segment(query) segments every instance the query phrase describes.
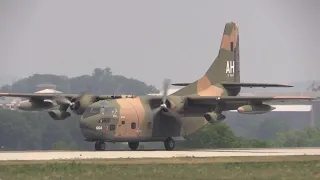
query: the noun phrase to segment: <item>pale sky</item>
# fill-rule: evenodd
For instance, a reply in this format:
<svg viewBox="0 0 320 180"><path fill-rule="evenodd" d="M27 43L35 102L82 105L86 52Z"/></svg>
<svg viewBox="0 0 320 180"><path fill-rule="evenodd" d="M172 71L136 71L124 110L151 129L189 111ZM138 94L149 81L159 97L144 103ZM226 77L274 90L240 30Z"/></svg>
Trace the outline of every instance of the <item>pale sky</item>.
<svg viewBox="0 0 320 180"><path fill-rule="evenodd" d="M318 80L320 76L319 46L320 18L320 1L314 0L303 1L271 0L231 0L227 1L209 0L161 0L156 1L144 0L125 0L119 1L97 0L93 1L75 0L30 0L26 1L10 0L0 0L0 83L9 83L16 78L29 76L35 73L49 73L61 75L75 76L92 73L93 69L97 67L110 67L114 74L119 74L131 78L135 78L160 88L164 78L170 78L174 82L191 82L202 76L213 61L217 54L224 26L227 21L233 21L239 25L240 41L241 82L252 82L289 83L293 81Z"/></svg>

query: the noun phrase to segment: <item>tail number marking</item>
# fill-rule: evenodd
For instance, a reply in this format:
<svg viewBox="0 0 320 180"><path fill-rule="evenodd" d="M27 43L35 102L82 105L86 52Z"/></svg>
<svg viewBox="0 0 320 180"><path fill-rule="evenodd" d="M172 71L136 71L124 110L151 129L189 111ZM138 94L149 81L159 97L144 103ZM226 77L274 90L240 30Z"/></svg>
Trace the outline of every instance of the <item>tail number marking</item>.
<svg viewBox="0 0 320 180"><path fill-rule="evenodd" d="M234 61L227 61L226 64L226 73L228 76L229 77L234 77Z"/></svg>

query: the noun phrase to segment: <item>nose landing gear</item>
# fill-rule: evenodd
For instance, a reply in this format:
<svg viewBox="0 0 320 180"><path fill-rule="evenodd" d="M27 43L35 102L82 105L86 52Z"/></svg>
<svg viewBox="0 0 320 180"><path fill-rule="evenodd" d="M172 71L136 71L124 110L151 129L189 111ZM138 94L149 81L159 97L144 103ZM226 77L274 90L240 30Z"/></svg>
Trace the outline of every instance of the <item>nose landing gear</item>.
<svg viewBox="0 0 320 180"><path fill-rule="evenodd" d="M95 150L98 151L104 151L105 149L105 142L101 141L97 141L95 144Z"/></svg>

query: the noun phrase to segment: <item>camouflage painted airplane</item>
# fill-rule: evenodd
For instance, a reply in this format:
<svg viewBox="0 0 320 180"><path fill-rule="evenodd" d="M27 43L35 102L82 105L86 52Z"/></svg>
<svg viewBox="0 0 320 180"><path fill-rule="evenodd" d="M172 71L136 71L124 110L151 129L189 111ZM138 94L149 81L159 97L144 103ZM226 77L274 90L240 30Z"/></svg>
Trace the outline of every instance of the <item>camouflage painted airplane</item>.
<svg viewBox="0 0 320 180"><path fill-rule="evenodd" d="M129 98L122 98L111 100L99 101L89 106L82 116L80 122L80 127L83 134L87 141L95 142L95 150L105 150L105 142L128 142L130 149L135 150L139 147L139 142L163 141L166 150L173 150L175 146L175 137L185 137L197 131L209 123L221 122L226 118L222 113L229 110L236 110L240 113L249 114L259 114L271 111L275 108L263 102L273 101L304 100L312 100L312 98L306 97L250 97L237 96L240 91L241 87L293 87L288 85L253 83L240 83L239 50L239 40L238 27L234 22L226 23L221 42L219 53L215 60L203 77L193 83L187 84L181 89L170 95L166 95L171 81L165 80L163 90L163 96L152 96L148 95Z"/></svg>
<svg viewBox="0 0 320 180"><path fill-rule="evenodd" d="M223 111L236 110L240 113L249 114L256 114L267 113L275 108L265 103L273 101L306 100L312 100L312 98L306 97L262 97L252 96L246 97L238 95L242 87L293 87L288 85L253 83L240 83L239 39L238 26L232 22L228 22L225 26L218 55L205 74L198 80L192 83L178 83L174 85L186 86L170 95L166 95L170 84L170 80L164 80L163 96L155 96L151 95L124 97L123 96L115 97L108 96L104 97L92 95L56 95L46 96L46 98L56 99L60 107L55 114L55 119L64 119L67 108L71 105L77 114L82 114L80 121L80 129L86 141L95 142L95 150L105 150L105 142L128 142L129 148L135 151L138 147L140 142L151 142L159 141L164 142L165 150L173 150L175 146L175 137L185 137L197 131L209 123L215 123L223 121L226 117L223 115ZM29 97L39 103L36 107L43 106L41 99L46 95L32 95L20 94L23 97ZM8 94L1 94L7 96L17 96L18 94Z"/></svg>

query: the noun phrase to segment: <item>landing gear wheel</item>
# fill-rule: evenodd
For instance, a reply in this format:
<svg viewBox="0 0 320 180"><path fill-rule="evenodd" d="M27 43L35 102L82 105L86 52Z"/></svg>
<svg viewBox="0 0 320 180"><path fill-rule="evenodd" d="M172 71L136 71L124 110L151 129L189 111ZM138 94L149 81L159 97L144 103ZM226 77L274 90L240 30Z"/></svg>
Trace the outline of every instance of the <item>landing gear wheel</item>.
<svg viewBox="0 0 320 180"><path fill-rule="evenodd" d="M138 148L139 144L139 142L128 142L128 145L131 150L136 150Z"/></svg>
<svg viewBox="0 0 320 180"><path fill-rule="evenodd" d="M164 142L165 149L169 151L169 150L173 150L175 146L175 141L171 138L167 138Z"/></svg>
<svg viewBox="0 0 320 180"><path fill-rule="evenodd" d="M95 144L95 150L98 151L104 151L105 149L105 143L100 141L97 141Z"/></svg>

